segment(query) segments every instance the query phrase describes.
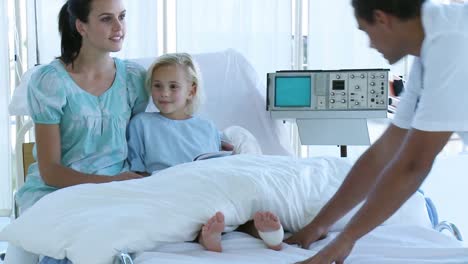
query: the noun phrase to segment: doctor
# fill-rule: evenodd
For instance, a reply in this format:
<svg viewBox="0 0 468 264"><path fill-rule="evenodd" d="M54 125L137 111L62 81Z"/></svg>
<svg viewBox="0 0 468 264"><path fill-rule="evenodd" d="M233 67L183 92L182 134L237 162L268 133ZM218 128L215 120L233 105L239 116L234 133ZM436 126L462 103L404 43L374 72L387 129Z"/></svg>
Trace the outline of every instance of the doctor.
<svg viewBox="0 0 468 264"><path fill-rule="evenodd" d="M366 200L363 206L340 234L333 241L314 256L302 262L307 264L326 263L343 263L352 250L356 241L390 217L419 187L427 176L436 157L454 132L459 133L464 142L468 144L468 54L468 4L457 4L445 5L423 0L352 0L359 29L367 33L371 42L371 46L379 51L392 64L407 55L416 56L410 75L406 90L400 102L393 122L382 136L360 157L335 195L309 224L285 242L308 248L311 243L326 236L331 225L343 216L361 201Z"/></svg>

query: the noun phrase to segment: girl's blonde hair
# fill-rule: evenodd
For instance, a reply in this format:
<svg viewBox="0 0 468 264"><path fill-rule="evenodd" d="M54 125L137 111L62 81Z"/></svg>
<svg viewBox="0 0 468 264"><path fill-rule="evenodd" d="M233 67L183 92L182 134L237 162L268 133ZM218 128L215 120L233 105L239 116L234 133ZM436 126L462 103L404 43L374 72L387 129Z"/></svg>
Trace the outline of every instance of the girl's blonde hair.
<svg viewBox="0 0 468 264"><path fill-rule="evenodd" d="M181 66L185 69L190 82L196 86L196 91L192 99L187 101L186 108L186 114L191 115L198 111L200 107L204 100L204 94L202 89L200 72L197 64L193 60L191 55L187 53L170 53L159 56L153 64L149 68L147 74L145 85L147 90L151 95L152 83L152 76L155 70L162 66L177 65Z"/></svg>

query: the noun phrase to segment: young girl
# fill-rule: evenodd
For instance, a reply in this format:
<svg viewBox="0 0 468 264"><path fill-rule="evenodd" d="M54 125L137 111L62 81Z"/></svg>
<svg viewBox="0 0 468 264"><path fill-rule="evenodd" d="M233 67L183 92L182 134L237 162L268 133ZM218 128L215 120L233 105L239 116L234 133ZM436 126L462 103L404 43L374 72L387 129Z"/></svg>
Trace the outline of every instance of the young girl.
<svg viewBox="0 0 468 264"><path fill-rule="evenodd" d="M140 113L131 120L127 134L129 147L128 158L131 170L146 175L181 163L190 162L201 153L220 151L222 147L220 133L212 122L192 115L197 111L203 100L203 92L197 67L189 54L185 53L176 53L161 56L151 65L147 73L146 86L152 97L154 103L160 112L156 113ZM198 240L207 250L221 252L221 235L224 229L224 215L218 211L214 216L210 218L201 230ZM282 232L281 225L277 217L269 212L257 212L254 218L254 228L244 227L245 232L257 236L257 230L268 235L274 232ZM268 244L270 248L280 250L282 241Z"/></svg>
<svg viewBox="0 0 468 264"><path fill-rule="evenodd" d="M192 161L197 156L203 153L221 151L221 140L220 133L212 122L191 115L198 109L202 99L202 92L198 84L199 79L190 55L181 53L179 54L169 54L161 56L149 69L146 84L148 90L152 95L153 101L160 113L141 113L132 119L127 130L129 151L128 158L132 171L144 174L149 174L178 164Z"/></svg>

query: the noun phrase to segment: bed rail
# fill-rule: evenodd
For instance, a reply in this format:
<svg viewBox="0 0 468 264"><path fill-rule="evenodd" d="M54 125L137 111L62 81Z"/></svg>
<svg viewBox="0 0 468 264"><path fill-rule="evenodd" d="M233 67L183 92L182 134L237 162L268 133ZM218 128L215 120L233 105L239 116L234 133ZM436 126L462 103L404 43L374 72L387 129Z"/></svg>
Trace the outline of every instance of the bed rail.
<svg viewBox="0 0 468 264"><path fill-rule="evenodd" d="M116 258L116 264L134 264L134 263L131 256L127 253L120 253Z"/></svg>

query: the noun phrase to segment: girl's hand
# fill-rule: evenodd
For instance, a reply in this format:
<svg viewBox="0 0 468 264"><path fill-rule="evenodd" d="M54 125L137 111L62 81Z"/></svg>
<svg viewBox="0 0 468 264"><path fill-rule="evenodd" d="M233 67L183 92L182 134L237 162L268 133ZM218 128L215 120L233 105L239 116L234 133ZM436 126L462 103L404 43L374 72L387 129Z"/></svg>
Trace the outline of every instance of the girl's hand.
<svg viewBox="0 0 468 264"><path fill-rule="evenodd" d="M223 141L221 141L221 150L226 151L234 151L234 145L230 144L230 143Z"/></svg>

